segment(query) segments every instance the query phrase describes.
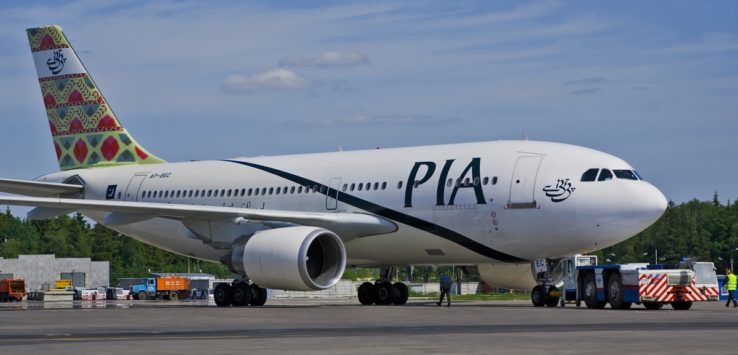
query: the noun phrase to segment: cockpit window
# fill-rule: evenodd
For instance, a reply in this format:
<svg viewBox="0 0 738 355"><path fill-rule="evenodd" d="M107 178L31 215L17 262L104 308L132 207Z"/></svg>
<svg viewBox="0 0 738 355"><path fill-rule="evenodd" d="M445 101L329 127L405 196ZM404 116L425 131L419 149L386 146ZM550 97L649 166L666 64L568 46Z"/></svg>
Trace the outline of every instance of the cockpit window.
<svg viewBox="0 0 738 355"><path fill-rule="evenodd" d="M588 182L595 181L598 173L599 169L595 168L593 168L584 172L581 178L582 183L583 182Z"/></svg>
<svg viewBox="0 0 738 355"><path fill-rule="evenodd" d="M633 170L633 173L637 176L639 180L644 180L644 179L637 171Z"/></svg>
<svg viewBox="0 0 738 355"><path fill-rule="evenodd" d="M613 175L611 171L607 169L602 169L600 172L598 179L598 181L604 181L611 180L613 177Z"/></svg>
<svg viewBox="0 0 738 355"><path fill-rule="evenodd" d="M619 179L634 180L638 180L638 178L632 170L613 170L615 176Z"/></svg>

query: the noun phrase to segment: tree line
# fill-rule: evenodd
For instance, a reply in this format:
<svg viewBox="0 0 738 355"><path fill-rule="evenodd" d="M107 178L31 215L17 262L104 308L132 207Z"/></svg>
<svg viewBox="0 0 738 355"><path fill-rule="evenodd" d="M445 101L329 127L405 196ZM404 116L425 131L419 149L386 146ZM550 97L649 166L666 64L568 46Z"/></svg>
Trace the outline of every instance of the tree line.
<svg viewBox="0 0 738 355"><path fill-rule="evenodd" d="M110 261L110 282L115 285L118 278L135 277L145 277L151 272L202 272L212 274L219 278L228 278L232 276L229 270L219 263L202 261L177 255L142 243L98 224L90 225L83 216L78 214L45 220L29 220L16 217L7 209L5 213L0 215L0 257L17 258L19 254L55 254L58 258L79 257L88 257L95 261ZM721 273L738 258L738 203L721 203L716 192L711 202L694 200L677 205L671 201L664 215L653 225L636 236L618 244L596 252L601 263L654 262L676 265L683 257L693 257L700 260L714 262ZM435 281L441 272L453 272L447 267L416 267L411 281ZM373 279L378 277L377 269L346 269L345 278L354 279ZM408 280L408 268L400 267L399 279Z"/></svg>

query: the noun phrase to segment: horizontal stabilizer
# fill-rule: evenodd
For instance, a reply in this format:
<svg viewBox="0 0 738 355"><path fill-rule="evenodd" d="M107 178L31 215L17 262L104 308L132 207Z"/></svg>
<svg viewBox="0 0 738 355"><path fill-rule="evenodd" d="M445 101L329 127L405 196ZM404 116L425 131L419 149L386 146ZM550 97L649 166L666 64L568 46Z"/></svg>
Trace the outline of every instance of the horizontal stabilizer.
<svg viewBox="0 0 738 355"><path fill-rule="evenodd" d="M4 179L0 179L0 192L39 197L48 197L73 194L81 192L84 186L73 184L54 183L24 180Z"/></svg>

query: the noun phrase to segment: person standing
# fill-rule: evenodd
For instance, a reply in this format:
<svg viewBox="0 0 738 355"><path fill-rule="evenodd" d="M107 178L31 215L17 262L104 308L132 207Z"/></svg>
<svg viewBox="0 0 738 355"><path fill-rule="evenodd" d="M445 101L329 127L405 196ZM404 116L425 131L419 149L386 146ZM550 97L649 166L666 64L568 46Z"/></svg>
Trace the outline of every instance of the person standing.
<svg viewBox="0 0 738 355"><path fill-rule="evenodd" d="M738 280L733 273L731 269L727 270L726 286L728 293L728 299L725 307L729 307L730 303L733 302L733 307L738 307L738 302L736 301L735 294L736 287L738 286Z"/></svg>
<svg viewBox="0 0 738 355"><path fill-rule="evenodd" d="M442 274L440 280L440 298L438 302L437 301L437 306L441 306L445 295L447 299L447 305L449 308L451 303L450 294L450 290L452 286L452 282L450 278L447 274Z"/></svg>

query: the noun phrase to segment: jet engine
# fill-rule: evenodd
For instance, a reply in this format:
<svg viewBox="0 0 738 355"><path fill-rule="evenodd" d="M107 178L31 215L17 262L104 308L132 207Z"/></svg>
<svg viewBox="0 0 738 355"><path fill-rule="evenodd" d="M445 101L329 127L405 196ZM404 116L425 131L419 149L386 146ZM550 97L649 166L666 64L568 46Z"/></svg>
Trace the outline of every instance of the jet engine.
<svg viewBox="0 0 738 355"><path fill-rule="evenodd" d="M222 261L235 273L245 275L253 282L261 287L277 289L309 291L326 289L335 285L340 279L344 271L346 263L346 255L343 243L337 235L326 229L315 227L296 226L257 231L245 243L234 247L227 259Z"/></svg>
<svg viewBox="0 0 738 355"><path fill-rule="evenodd" d="M530 263L519 264L483 264L477 265L478 274L481 279L492 286L520 290L530 291L536 284L532 267Z"/></svg>

